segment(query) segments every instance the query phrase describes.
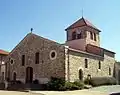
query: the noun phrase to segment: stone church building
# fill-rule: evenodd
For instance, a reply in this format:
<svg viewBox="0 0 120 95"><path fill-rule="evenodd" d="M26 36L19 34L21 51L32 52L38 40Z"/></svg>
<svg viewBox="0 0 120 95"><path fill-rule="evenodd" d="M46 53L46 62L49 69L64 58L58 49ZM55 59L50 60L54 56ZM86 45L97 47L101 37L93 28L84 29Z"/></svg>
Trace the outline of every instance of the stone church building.
<svg viewBox="0 0 120 95"><path fill-rule="evenodd" d="M8 78L11 80L19 80L25 83L30 82L31 82L36 79L41 83L45 83L49 81L51 77L59 77L72 82L78 80L82 80L89 76L92 77L105 77L103 76L111 77L113 76L113 72L115 61L115 53L109 50L100 47L100 33L101 31L92 24L89 21L82 17L82 18L77 21L70 26L66 29L66 41L64 44L60 44L32 33L27 34L24 38L9 54L6 61L6 78Z"/></svg>

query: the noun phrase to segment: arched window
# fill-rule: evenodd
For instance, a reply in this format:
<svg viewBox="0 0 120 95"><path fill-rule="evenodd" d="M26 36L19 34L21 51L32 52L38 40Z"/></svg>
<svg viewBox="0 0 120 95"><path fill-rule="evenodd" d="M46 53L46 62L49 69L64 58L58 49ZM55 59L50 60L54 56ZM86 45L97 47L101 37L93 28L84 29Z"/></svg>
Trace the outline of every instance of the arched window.
<svg viewBox="0 0 120 95"><path fill-rule="evenodd" d="M76 32L73 32L72 35L72 40L75 40L76 38Z"/></svg>
<svg viewBox="0 0 120 95"><path fill-rule="evenodd" d="M88 61L89 60L85 59L85 68L88 68Z"/></svg>
<svg viewBox="0 0 120 95"><path fill-rule="evenodd" d="M109 66L109 75L111 75L111 68Z"/></svg>
<svg viewBox="0 0 120 95"><path fill-rule="evenodd" d="M13 76L13 80L16 81L16 73L14 71Z"/></svg>
<svg viewBox="0 0 120 95"><path fill-rule="evenodd" d="M98 66L99 64L98 69L101 69L101 62L99 60L99 62Z"/></svg>
<svg viewBox="0 0 120 95"><path fill-rule="evenodd" d="M39 52L36 52L35 55L35 64L39 64Z"/></svg>
<svg viewBox="0 0 120 95"><path fill-rule="evenodd" d="M90 30L90 37L93 41L93 34Z"/></svg>
<svg viewBox="0 0 120 95"><path fill-rule="evenodd" d="M79 71L79 80L83 80L83 72L81 68Z"/></svg>

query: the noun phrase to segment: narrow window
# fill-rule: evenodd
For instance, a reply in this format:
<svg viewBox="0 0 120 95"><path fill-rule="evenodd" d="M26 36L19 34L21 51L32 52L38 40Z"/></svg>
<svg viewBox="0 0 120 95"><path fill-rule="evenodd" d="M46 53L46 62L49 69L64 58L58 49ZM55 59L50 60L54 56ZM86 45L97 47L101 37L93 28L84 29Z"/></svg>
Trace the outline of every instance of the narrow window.
<svg viewBox="0 0 120 95"><path fill-rule="evenodd" d="M25 55L22 55L22 66L26 65L25 64Z"/></svg>
<svg viewBox="0 0 120 95"><path fill-rule="evenodd" d="M11 58L10 63L13 64L14 62L13 58L12 60Z"/></svg>
<svg viewBox="0 0 120 95"><path fill-rule="evenodd" d="M85 68L88 68L88 61L89 60L85 59Z"/></svg>
<svg viewBox="0 0 120 95"><path fill-rule="evenodd" d="M83 80L83 72L81 68L79 71L79 80Z"/></svg>
<svg viewBox="0 0 120 95"><path fill-rule="evenodd" d="M76 32L73 32L72 35L72 40L75 40L76 38Z"/></svg>
<svg viewBox="0 0 120 95"><path fill-rule="evenodd" d="M39 52L36 52L35 57L35 64L39 64Z"/></svg>
<svg viewBox="0 0 120 95"><path fill-rule="evenodd" d="M94 41L96 41L96 34L94 32Z"/></svg>
<svg viewBox="0 0 120 95"><path fill-rule="evenodd" d="M101 69L101 62L99 60L99 65L98 69Z"/></svg>
<svg viewBox="0 0 120 95"><path fill-rule="evenodd" d="M111 75L111 68L109 66L109 75Z"/></svg>
<svg viewBox="0 0 120 95"><path fill-rule="evenodd" d="M93 34L90 30L90 37L93 41Z"/></svg>

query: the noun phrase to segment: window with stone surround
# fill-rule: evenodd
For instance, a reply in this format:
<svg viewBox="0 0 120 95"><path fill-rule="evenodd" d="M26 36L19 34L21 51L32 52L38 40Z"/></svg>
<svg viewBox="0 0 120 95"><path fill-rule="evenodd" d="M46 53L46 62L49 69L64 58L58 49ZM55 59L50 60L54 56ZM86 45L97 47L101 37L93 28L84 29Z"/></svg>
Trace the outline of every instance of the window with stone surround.
<svg viewBox="0 0 120 95"><path fill-rule="evenodd" d="M22 55L22 66L26 65L25 64L25 55Z"/></svg>
<svg viewBox="0 0 120 95"><path fill-rule="evenodd" d="M35 64L39 64L39 52L36 52L35 55Z"/></svg>
<svg viewBox="0 0 120 95"><path fill-rule="evenodd" d="M101 62L99 61L98 65L98 69L101 69Z"/></svg>
<svg viewBox="0 0 120 95"><path fill-rule="evenodd" d="M88 68L88 59L85 59L85 68Z"/></svg>
<svg viewBox="0 0 120 95"><path fill-rule="evenodd" d="M57 52L55 50L51 50L49 55L51 60L52 60L56 59L57 55Z"/></svg>

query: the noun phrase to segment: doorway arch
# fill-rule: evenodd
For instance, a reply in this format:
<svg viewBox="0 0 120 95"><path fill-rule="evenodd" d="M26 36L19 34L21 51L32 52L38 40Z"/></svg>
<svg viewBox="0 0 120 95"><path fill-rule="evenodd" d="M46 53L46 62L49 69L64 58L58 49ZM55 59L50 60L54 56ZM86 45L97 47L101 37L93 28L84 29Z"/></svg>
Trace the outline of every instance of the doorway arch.
<svg viewBox="0 0 120 95"><path fill-rule="evenodd" d="M79 69L79 80L83 80L83 70L81 69Z"/></svg>
<svg viewBox="0 0 120 95"><path fill-rule="evenodd" d="M26 83L32 83L33 79L33 68L31 67L27 67L26 70Z"/></svg>
<svg viewBox="0 0 120 95"><path fill-rule="evenodd" d="M13 74L13 80L16 81L16 75L17 75L15 71Z"/></svg>

